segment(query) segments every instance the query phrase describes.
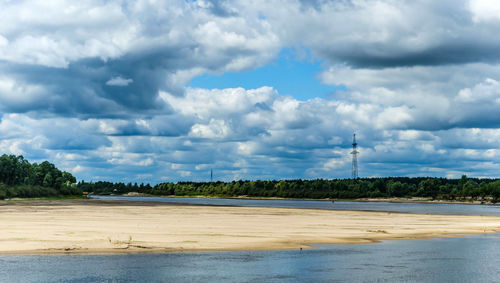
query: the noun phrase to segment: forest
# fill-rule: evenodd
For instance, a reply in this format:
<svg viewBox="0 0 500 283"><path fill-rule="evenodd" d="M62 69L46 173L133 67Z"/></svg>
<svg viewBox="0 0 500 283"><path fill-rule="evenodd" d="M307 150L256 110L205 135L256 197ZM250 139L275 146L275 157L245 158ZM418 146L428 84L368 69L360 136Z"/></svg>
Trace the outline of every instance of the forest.
<svg viewBox="0 0 500 283"><path fill-rule="evenodd" d="M287 180L270 180L219 182L171 182L161 183L154 186L141 184L101 182L91 183L80 181L77 186L83 191L98 194L125 194L131 192L137 192L150 195L173 196L199 196L222 197L237 197L241 196L254 197L262 197L326 199L386 198L391 197L421 197L446 200L482 200L486 202L498 202L500 197L500 180L494 179L487 179L469 178L464 175L459 179L434 178L426 177L398 177L376 178L345 179Z"/></svg>
<svg viewBox="0 0 500 283"><path fill-rule="evenodd" d="M35 163L32 164L22 156L8 155L3 154L0 158L0 199L11 198L42 197L79 195L83 194L76 184L76 178L70 173L57 169L53 163L46 161L39 164Z"/></svg>
<svg viewBox="0 0 500 283"><path fill-rule="evenodd" d="M38 197L80 195L84 192L94 194L101 194L105 195L114 194L118 195L134 192L150 195L175 196L246 197L267 197L307 199L342 199L406 197L420 197L445 200L478 200L495 203L500 200L500 179L488 179L470 178L464 175L459 179L452 179L429 177L389 177L379 178L292 180L243 180L228 182L166 182L155 185L145 184L100 181L94 182L77 181L73 174L57 169L55 165L47 161L32 164L22 156L8 155L3 154L0 158L0 199L20 197Z"/></svg>

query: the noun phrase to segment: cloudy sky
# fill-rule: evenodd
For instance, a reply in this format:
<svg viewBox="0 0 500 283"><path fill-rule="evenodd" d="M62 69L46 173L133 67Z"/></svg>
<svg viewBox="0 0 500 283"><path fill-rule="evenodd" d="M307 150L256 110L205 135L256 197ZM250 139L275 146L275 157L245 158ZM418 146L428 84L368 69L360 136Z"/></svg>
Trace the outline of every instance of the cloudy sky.
<svg viewBox="0 0 500 283"><path fill-rule="evenodd" d="M389 0L227 0L144 1L92 0L15 1L0 0L0 153L21 155L33 162L47 160L72 173L79 179L153 183L184 180L207 181L213 168L216 179L347 178L352 174L350 150L353 131L359 139L359 176L425 176L458 177L462 174L479 177L500 177L500 3L487 0L423 0L411 1Z"/></svg>

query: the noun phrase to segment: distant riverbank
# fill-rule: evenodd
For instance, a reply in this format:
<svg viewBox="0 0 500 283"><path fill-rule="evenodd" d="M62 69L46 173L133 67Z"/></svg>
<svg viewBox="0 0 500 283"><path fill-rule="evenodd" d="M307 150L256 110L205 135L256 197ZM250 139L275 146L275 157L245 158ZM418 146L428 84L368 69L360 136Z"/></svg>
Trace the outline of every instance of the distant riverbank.
<svg viewBox="0 0 500 283"><path fill-rule="evenodd" d="M200 206L159 203L89 200L14 201L0 202L0 253L113 253L191 251L254 250L294 249L309 248L311 243L369 243L387 239L416 239L434 237L447 237L460 234L493 233L500 231L500 217L485 216L425 215L378 212L347 211L254 207Z"/></svg>
<svg viewBox="0 0 500 283"><path fill-rule="evenodd" d="M387 202L410 203L437 203L460 204L470 204L479 205L483 204L488 205L500 205L500 203L492 203L490 199L481 200L475 199L468 199L460 200L454 199L456 200L449 200L437 199L417 197L407 198L400 198L393 197L389 198L361 198L353 200L354 201L382 202Z"/></svg>
<svg viewBox="0 0 500 283"><path fill-rule="evenodd" d="M221 198L247 196L254 198L265 197L271 197L289 199L319 199L350 200L362 198L404 198L435 199L449 201L479 200L479 202L490 203L500 202L500 179L487 179L469 178L463 174L462 179L454 179L423 177L394 177L353 179L275 180L243 180L228 182L217 181L213 182L170 182L162 183L152 186L148 184L144 185L104 182L100 181L93 183L80 182L77 187L84 192L99 194L113 194L120 195L132 192L137 192L157 196L193 196L216 197Z"/></svg>
<svg viewBox="0 0 500 283"><path fill-rule="evenodd" d="M492 203L491 199L487 199L481 200L468 198L461 200L450 200L434 199L426 197L407 197L409 198L401 197L375 198L367 198L345 199L333 199L325 198L327 199L297 198L264 197L244 196L229 197L225 196L214 196L192 195L167 195L161 196L142 193L134 192L130 192L119 196L133 196L156 197L190 198L216 198L239 199L246 199L269 200L304 200L327 201L347 201L370 202L386 202L409 203L438 203L461 204L472 204L477 205L481 204L492 205L500 205L500 203Z"/></svg>

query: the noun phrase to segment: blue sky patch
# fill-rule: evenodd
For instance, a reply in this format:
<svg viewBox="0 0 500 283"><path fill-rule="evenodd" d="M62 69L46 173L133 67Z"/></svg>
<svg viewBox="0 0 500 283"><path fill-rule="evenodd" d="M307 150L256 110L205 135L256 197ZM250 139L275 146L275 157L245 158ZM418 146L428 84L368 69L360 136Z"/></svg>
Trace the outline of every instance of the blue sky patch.
<svg viewBox="0 0 500 283"><path fill-rule="evenodd" d="M294 53L292 49L284 49L280 53L277 59L272 63L265 66L250 71L236 72L230 72L222 74L205 74L201 76L193 78L189 85L189 87L211 89L220 89L241 87L247 89L253 89L265 86L270 86L277 90L281 95L290 95L297 99L302 101L318 97L325 98L338 90L345 90L345 86L335 86L323 84L318 77L322 70L322 61L314 60L309 57L305 59L300 59Z"/></svg>

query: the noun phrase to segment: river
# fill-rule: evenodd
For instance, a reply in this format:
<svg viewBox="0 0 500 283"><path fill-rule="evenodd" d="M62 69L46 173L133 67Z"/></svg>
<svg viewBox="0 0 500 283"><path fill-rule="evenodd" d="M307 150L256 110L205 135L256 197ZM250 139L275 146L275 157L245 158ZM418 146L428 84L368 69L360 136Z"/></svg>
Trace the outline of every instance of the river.
<svg viewBox="0 0 500 283"><path fill-rule="evenodd" d="M498 282L500 275L500 235L496 234L467 236L463 238L453 238L425 240L387 241L377 244L347 245L323 245L311 250L210 252L114 255L0 255L0 281L5 282Z"/></svg>
<svg viewBox="0 0 500 283"><path fill-rule="evenodd" d="M281 200L259 199L235 199L213 198L197 198L175 197L152 197L130 196L106 196L92 195L92 199L117 200L158 202L177 203L201 205L217 205L236 206L259 207L276 207L289 208L312 209L346 210L369 211L397 212L406 213L453 215L471 215L494 216L500 216L500 205L484 205L451 203L411 203L389 202L368 202L346 201L336 201L334 202L322 200Z"/></svg>
<svg viewBox="0 0 500 283"><path fill-rule="evenodd" d="M305 250L267 251L200 252L147 254L96 255L67 254L61 255L0 255L0 282L7 282L498 282L500 275L500 234L471 235L459 238L442 238L427 240L384 241L376 244L332 245L318 245L315 249ZM369 202L294 200L274 200L156 197L91 196L96 199L184 203L200 205L220 205L266 207L284 207L289 208L355 210L434 214L482 215L500 216L500 206L487 205Z"/></svg>

